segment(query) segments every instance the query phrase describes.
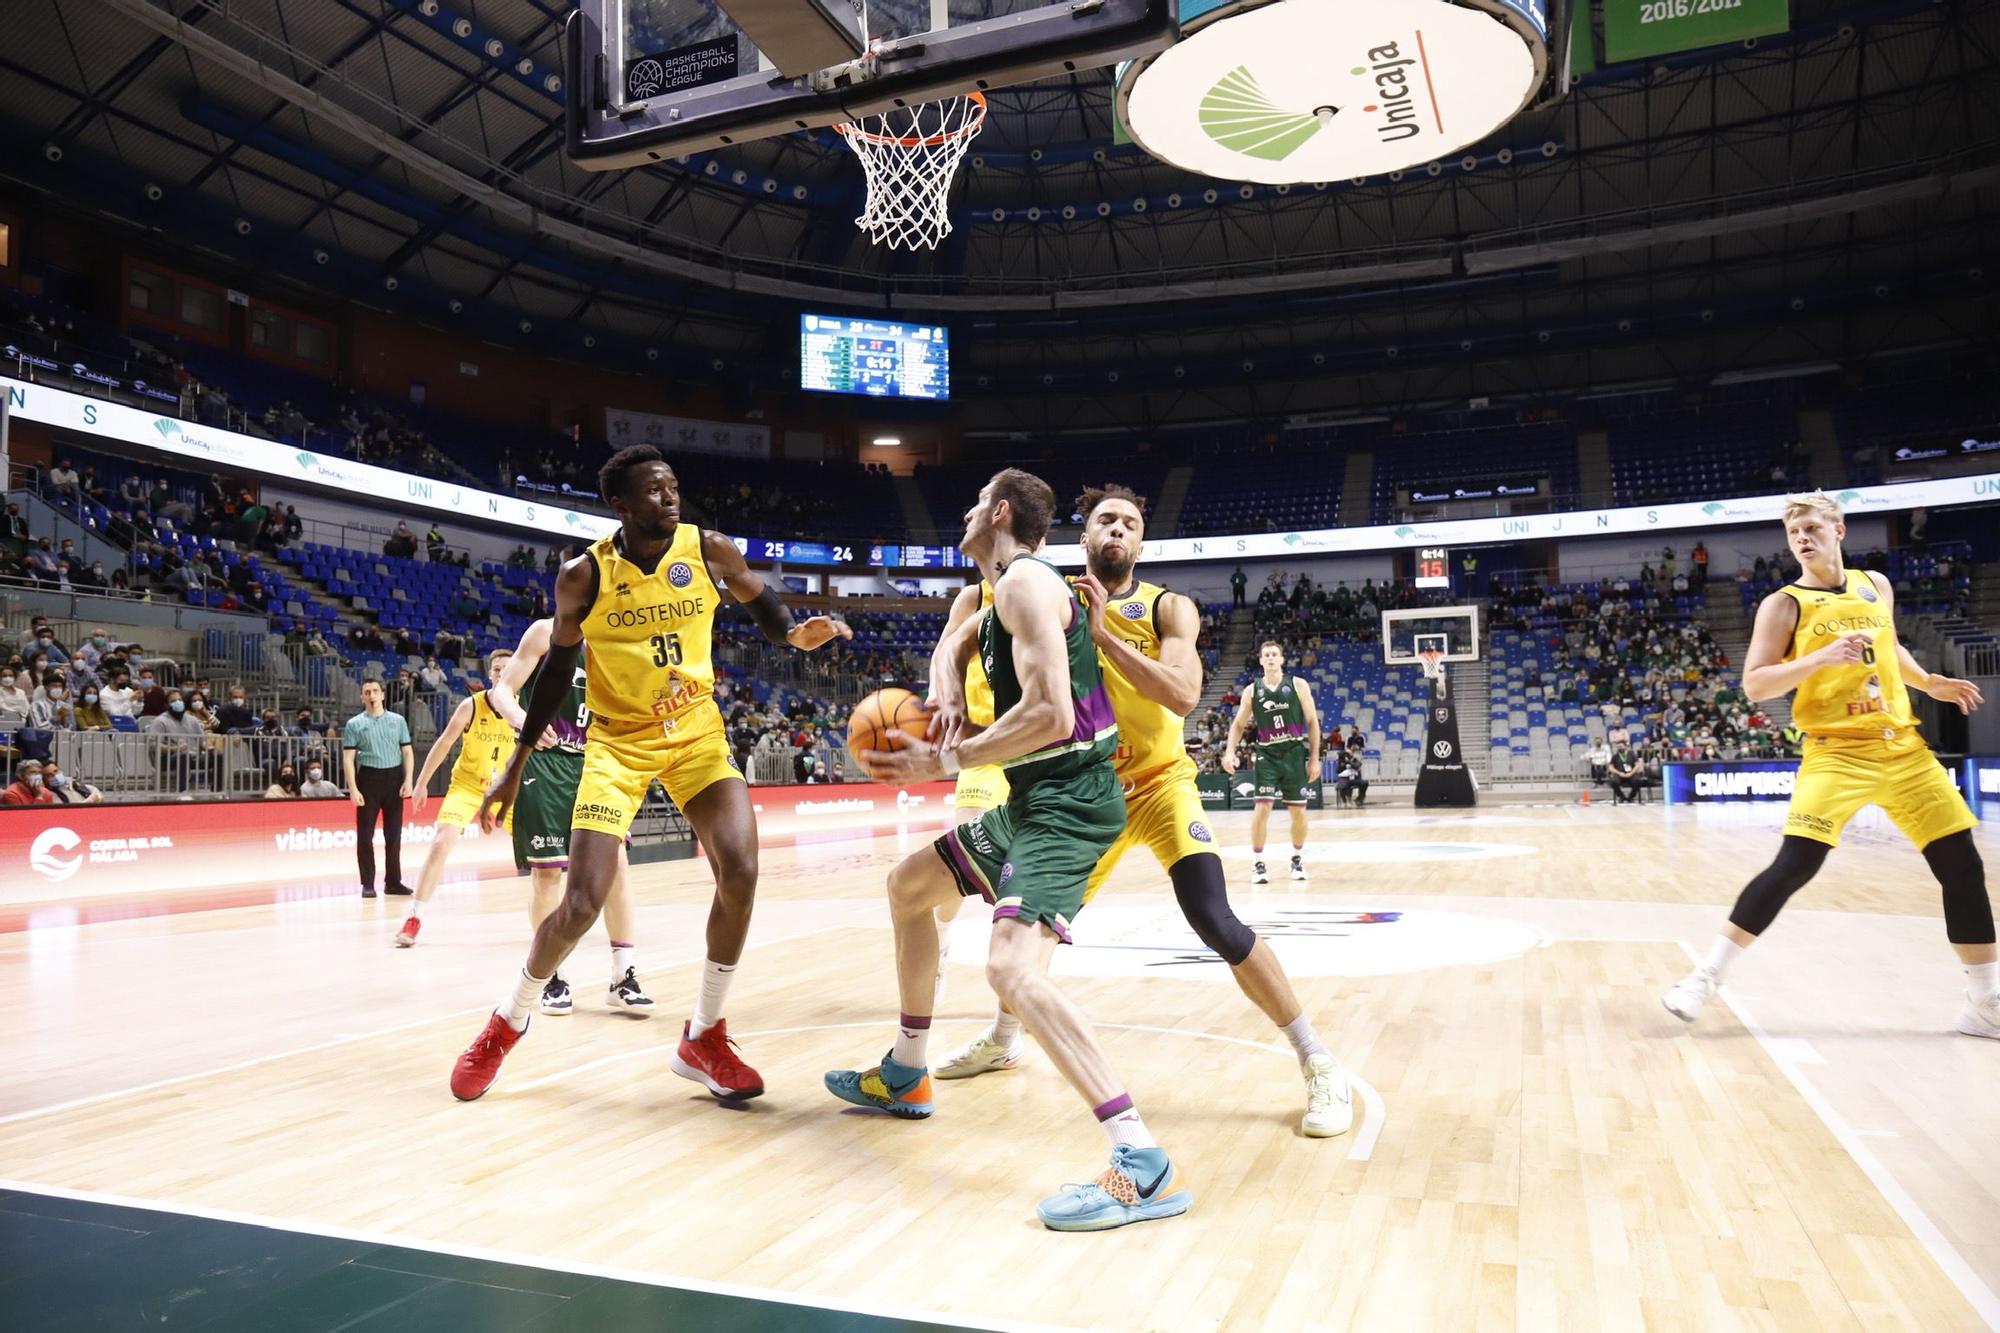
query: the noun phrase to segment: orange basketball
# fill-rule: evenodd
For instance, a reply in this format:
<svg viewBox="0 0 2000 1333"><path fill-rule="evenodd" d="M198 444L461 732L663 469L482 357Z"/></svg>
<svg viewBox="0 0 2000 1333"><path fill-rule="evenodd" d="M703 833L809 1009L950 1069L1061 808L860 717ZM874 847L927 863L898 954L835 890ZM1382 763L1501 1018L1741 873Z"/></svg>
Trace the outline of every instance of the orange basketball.
<svg viewBox="0 0 2000 1333"><path fill-rule="evenodd" d="M848 746L858 765L868 771L860 753L867 750L892 751L900 748L902 735L924 739L930 720L930 715L919 696L902 688L888 688L876 692L861 700L853 709L848 726Z"/></svg>

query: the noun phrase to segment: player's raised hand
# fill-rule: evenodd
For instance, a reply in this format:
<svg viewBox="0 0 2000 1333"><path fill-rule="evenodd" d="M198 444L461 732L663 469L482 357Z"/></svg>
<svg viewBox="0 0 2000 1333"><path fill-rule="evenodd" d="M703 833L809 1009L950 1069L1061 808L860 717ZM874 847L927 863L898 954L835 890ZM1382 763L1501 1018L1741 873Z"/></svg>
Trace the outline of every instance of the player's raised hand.
<svg viewBox="0 0 2000 1333"><path fill-rule="evenodd" d="M850 640L853 636L853 630L841 618L828 616L814 616L793 626L786 636L791 645L804 651L812 651L836 637Z"/></svg>
<svg viewBox="0 0 2000 1333"><path fill-rule="evenodd" d="M880 782L903 785L942 778L945 773L939 757L940 749L937 745L905 735L900 740L896 749L887 751L863 750L856 756L867 775Z"/></svg>
<svg viewBox="0 0 2000 1333"><path fill-rule="evenodd" d="M523 774L523 768L510 763L495 779L482 798L478 814L478 824L483 832L491 833L504 826L519 796Z"/></svg>
<svg viewBox="0 0 2000 1333"><path fill-rule="evenodd" d="M1923 688L1924 692L1937 701L1958 706L1964 715L1974 711L1983 704L1983 695L1978 685L1971 681L1933 673Z"/></svg>
<svg viewBox="0 0 2000 1333"><path fill-rule="evenodd" d="M1105 610L1108 603L1108 592L1100 581L1093 575L1086 573L1076 579L1073 585L1085 605L1089 630L1095 640L1101 638L1105 631L1104 624Z"/></svg>

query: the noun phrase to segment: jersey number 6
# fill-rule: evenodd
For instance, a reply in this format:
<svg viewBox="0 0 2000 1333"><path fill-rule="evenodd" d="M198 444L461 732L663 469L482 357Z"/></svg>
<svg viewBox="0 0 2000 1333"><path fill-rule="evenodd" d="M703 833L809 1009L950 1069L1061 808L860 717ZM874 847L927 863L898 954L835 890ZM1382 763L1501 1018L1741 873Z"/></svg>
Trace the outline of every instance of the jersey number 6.
<svg viewBox="0 0 2000 1333"><path fill-rule="evenodd" d="M653 649L653 665L657 667L678 666L682 661L682 651L678 634L660 634L651 637L650 642Z"/></svg>

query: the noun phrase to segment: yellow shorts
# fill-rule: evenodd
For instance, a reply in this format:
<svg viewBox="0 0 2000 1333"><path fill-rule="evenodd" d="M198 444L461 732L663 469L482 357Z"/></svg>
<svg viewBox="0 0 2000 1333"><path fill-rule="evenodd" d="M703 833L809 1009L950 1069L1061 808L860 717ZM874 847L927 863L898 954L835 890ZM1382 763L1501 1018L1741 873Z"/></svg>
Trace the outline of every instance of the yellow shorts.
<svg viewBox="0 0 2000 1333"><path fill-rule="evenodd" d="M1817 737L1807 738L1783 832L1837 846L1843 826L1866 805L1877 804L1920 849L1939 839L1979 824L1952 780L1914 730L1891 742Z"/></svg>
<svg viewBox="0 0 2000 1333"><path fill-rule="evenodd" d="M435 823L468 826L476 823L480 807L485 794L485 789L454 782L449 788L438 809ZM513 812L510 808L505 827L511 829Z"/></svg>
<svg viewBox="0 0 2000 1333"><path fill-rule="evenodd" d="M1163 870L1192 854L1217 852L1193 773L1173 772L1140 785L1126 794L1127 820L1123 830L1099 861L1087 881L1083 902L1089 904L1127 850L1140 844L1150 848Z"/></svg>
<svg viewBox="0 0 2000 1333"><path fill-rule="evenodd" d="M982 765L962 770L957 776L954 797L954 807L984 810L997 808L1007 803L1011 790L1004 769L997 765Z"/></svg>
<svg viewBox="0 0 2000 1333"><path fill-rule="evenodd" d="M583 770L572 815L572 830L593 830L624 838L652 780L659 779L671 800L685 812L688 802L719 780L744 781L734 761L719 712L711 703L703 703L670 720L615 721L600 716L593 718L587 733Z"/></svg>

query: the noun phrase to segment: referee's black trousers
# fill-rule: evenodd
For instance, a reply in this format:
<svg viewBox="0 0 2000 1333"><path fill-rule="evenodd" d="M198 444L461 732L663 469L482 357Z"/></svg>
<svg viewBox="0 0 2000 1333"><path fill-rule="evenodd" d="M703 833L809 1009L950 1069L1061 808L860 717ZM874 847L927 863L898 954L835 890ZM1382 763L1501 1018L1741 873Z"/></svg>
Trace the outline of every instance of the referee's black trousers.
<svg viewBox="0 0 2000 1333"><path fill-rule="evenodd" d="M378 814L383 828L386 877L383 888L401 885L400 846L403 810L401 794L402 765L390 767L356 766L356 786L364 801L356 807L357 859L361 884L365 888L374 885L376 869L373 836Z"/></svg>

